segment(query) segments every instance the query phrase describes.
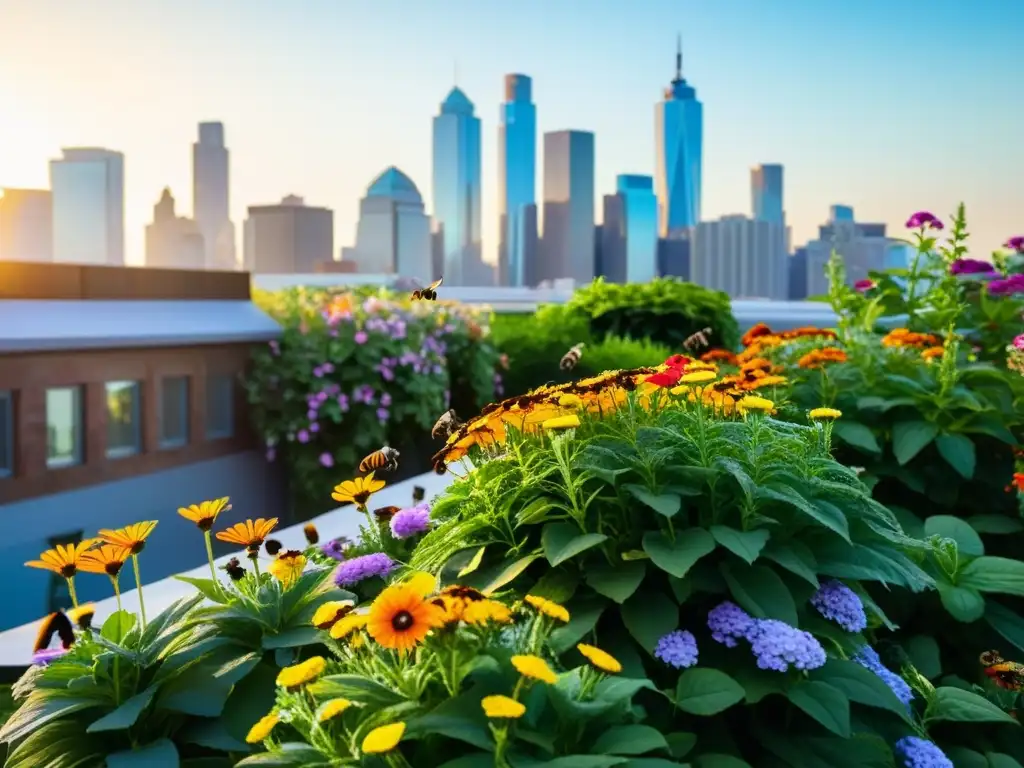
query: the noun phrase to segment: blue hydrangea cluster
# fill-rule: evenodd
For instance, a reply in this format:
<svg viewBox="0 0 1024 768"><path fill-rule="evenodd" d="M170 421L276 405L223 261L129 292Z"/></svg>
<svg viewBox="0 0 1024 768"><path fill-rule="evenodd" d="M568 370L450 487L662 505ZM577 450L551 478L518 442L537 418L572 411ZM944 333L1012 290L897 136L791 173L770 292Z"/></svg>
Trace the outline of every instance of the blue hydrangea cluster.
<svg viewBox="0 0 1024 768"><path fill-rule="evenodd" d="M816 669L824 665L827 657L824 649L816 638L808 632L792 627L784 622L772 619L756 620L747 637L760 669L786 672L792 667L802 671Z"/></svg>
<svg viewBox="0 0 1024 768"><path fill-rule="evenodd" d="M895 747L904 768L954 768L954 763L943 753L939 747L932 742L915 736L906 736L896 742Z"/></svg>
<svg viewBox="0 0 1024 768"><path fill-rule="evenodd" d="M852 660L873 672L882 679L900 701L909 706L914 697L913 691L906 681L901 677L884 666L877 652L869 646L864 646L852 656Z"/></svg>
<svg viewBox="0 0 1024 768"><path fill-rule="evenodd" d="M739 639L746 639L748 633L754 624L754 619L736 604L726 600L709 612L707 623L714 640L730 648L736 647Z"/></svg>
<svg viewBox="0 0 1024 768"><path fill-rule="evenodd" d="M819 613L828 620L833 621L848 632L859 632L867 628L867 618L863 604L859 596L850 588L838 580L831 580L822 584L811 598L810 602Z"/></svg>
<svg viewBox="0 0 1024 768"><path fill-rule="evenodd" d="M698 648L694 635L688 631L678 630L669 633L660 638L656 645L654 652L655 657L665 663L677 669L687 668L696 665L698 658Z"/></svg>

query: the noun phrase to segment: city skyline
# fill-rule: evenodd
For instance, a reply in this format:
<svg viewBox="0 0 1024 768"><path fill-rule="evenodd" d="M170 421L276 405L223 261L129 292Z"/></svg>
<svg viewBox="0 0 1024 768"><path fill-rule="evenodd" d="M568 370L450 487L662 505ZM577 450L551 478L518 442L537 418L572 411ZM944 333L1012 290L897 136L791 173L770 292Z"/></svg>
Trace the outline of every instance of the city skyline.
<svg viewBox="0 0 1024 768"><path fill-rule="evenodd" d="M212 120L225 124L231 150L231 219L242 222L247 207L294 192L335 210L335 243L351 244L365 180L392 164L404 169L422 190L430 189L430 124L439 100L456 84L468 94L482 120L483 255L489 263L497 257L497 128L503 75L517 71L532 77L539 135L564 128L597 133L595 198L613 193L618 174L654 174L654 107L672 76L676 28L683 30L684 73L704 104L703 219L749 211L749 168L778 162L786 168L786 211L795 246L813 238L831 203L851 204L864 220L886 222L897 237L909 212L924 207L944 216L965 200L976 255L984 256L1017 230L1024 192L1008 170L1024 158L1024 148L1014 136L1021 108L1012 88L1013 54L1008 35L1024 13L996 2L980 2L967 20L952 1L931 5L925 32L928 47L945 51L942 57L919 57L905 36L918 5L868 1L843 11L797 1L782 21L751 2L688 5L650 0L624 10L610 2L584 45L578 45L578 13L526 1L512 11L450 1L443 12L382 2L370 10L311 1L300 12L261 1L220 5L98 2L88 12L66 1L26 5L0 0L7 23L0 33L0 105L11 118L0 121L0 187L46 188L48 163L66 146L98 145L125 153L127 263L142 264L144 229L159 191L168 185L179 200L187 200L191 181L189 154L197 123ZM921 130L921 101L940 91L957 94L958 110L935 109L936 118ZM178 43L198 14L204 17L203 33L187 46ZM392 52L372 68L360 64L385 39ZM458 32L440 22L453 13L461 20ZM453 56L463 64L457 84L450 75ZM401 6L401 28L391 22Z"/></svg>

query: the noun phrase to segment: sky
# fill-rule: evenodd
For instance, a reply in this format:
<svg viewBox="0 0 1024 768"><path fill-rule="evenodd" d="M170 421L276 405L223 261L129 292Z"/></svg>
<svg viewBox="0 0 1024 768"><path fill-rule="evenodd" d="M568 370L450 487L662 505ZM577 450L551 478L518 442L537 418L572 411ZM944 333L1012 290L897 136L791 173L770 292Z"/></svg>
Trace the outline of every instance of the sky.
<svg viewBox="0 0 1024 768"><path fill-rule="evenodd" d="M359 200L375 175L394 164L416 181L431 211L431 120L454 82L470 96L483 122L483 251L492 262L497 250L497 128L504 73L520 72L533 77L539 132L571 128L596 132L596 197L614 192L617 173L654 174L654 108L673 74L677 31L683 38L684 74L705 106L703 219L750 211L750 167L775 162L785 165L785 206L795 246L813 237L834 202L854 206L858 220L887 222L894 236L903 236L906 216L921 208L943 215L966 203L973 255L984 256L1024 228L1024 68L1019 39L1024 13L1021 0L932 0L774 0L373 0L0 0L0 187L48 187L48 162L65 146L104 146L126 155L126 252L129 263L143 263L145 226L164 186L170 186L182 215L191 215L191 148L200 121L222 120L231 154L231 209L240 241L246 206L277 202L290 193L335 211L335 249L353 244ZM538 200L543 195L538 149Z"/></svg>

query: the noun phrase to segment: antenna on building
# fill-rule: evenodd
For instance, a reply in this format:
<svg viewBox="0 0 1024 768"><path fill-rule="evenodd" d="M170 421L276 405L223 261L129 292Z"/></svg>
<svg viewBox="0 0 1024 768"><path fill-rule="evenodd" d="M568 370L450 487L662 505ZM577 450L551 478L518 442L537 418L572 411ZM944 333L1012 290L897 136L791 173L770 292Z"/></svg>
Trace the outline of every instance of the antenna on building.
<svg viewBox="0 0 1024 768"><path fill-rule="evenodd" d="M678 81L682 80L682 54L681 33L677 33L677 42L676 65L676 80Z"/></svg>

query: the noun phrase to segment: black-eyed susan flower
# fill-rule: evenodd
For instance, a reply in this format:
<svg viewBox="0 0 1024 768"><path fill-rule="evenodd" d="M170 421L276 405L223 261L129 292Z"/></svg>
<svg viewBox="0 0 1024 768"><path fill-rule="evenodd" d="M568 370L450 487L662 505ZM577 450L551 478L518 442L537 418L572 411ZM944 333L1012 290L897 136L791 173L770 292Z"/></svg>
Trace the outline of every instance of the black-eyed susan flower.
<svg viewBox="0 0 1024 768"><path fill-rule="evenodd" d="M566 429L579 427L581 423L579 417L575 414L568 414L545 420L541 424L542 429L549 430Z"/></svg>
<svg viewBox="0 0 1024 768"><path fill-rule="evenodd" d="M563 623L567 623L570 619L570 615L567 609L559 604L545 598L533 595L527 595L523 600L529 605L540 613Z"/></svg>
<svg viewBox="0 0 1024 768"><path fill-rule="evenodd" d="M326 660L320 656L313 656L300 663L286 667L280 670L276 680L277 685L289 689L294 689L313 681L322 674L326 667Z"/></svg>
<svg viewBox="0 0 1024 768"><path fill-rule="evenodd" d="M443 621L443 610L429 600L414 586L400 584L387 587L376 598L370 608L367 626L367 630L372 638L383 647L403 651L411 650L424 639L432 629L441 625Z"/></svg>
<svg viewBox="0 0 1024 768"><path fill-rule="evenodd" d="M808 415L812 421L834 421L840 418L843 415L841 411L833 408L823 407L811 409Z"/></svg>
<svg viewBox="0 0 1024 768"><path fill-rule="evenodd" d="M444 623L454 623L462 620L466 608L476 602L482 602L488 600L482 592L473 588L456 585L452 585L442 590L439 596L433 602L444 610Z"/></svg>
<svg viewBox="0 0 1024 768"><path fill-rule="evenodd" d="M558 679L556 674L550 667L545 660L535 655L516 655L511 658L512 664L520 675L549 684L555 684Z"/></svg>
<svg viewBox="0 0 1024 768"><path fill-rule="evenodd" d="M271 712L255 723L249 731L246 737L246 742L250 744L257 744L267 739L273 730L280 721L279 715L275 712Z"/></svg>
<svg viewBox="0 0 1024 768"><path fill-rule="evenodd" d="M203 532L209 532L220 514L231 509L228 496L217 499L205 501L178 509L178 514L187 520L193 523Z"/></svg>
<svg viewBox="0 0 1024 768"><path fill-rule="evenodd" d="M620 662L608 653L594 646L582 643L577 645L577 649L596 669L607 673L616 674L622 671L622 666Z"/></svg>
<svg viewBox="0 0 1024 768"><path fill-rule="evenodd" d="M269 573L280 581L285 588L290 587L302 573L308 560L300 550L290 550L282 553L270 563L267 569Z"/></svg>
<svg viewBox="0 0 1024 768"><path fill-rule="evenodd" d="M332 493L332 499L340 503L353 502L357 507L365 508L371 495L385 487L385 481L375 478L373 471L365 476L345 481L337 485Z"/></svg>
<svg viewBox="0 0 1024 768"><path fill-rule="evenodd" d="M353 633L366 627L369 620L369 615L365 613L351 613L335 622L330 630L331 637L336 640L343 640L349 637Z"/></svg>
<svg viewBox="0 0 1024 768"><path fill-rule="evenodd" d="M131 550L127 547L104 544L90 550L83 554L79 562L79 571L109 576L113 580L117 579L124 565L131 555Z"/></svg>
<svg viewBox="0 0 1024 768"><path fill-rule="evenodd" d="M130 554L136 555L142 552L148 538L152 534L159 521L143 521L117 529L100 529L97 534L105 543L129 550Z"/></svg>
<svg viewBox="0 0 1024 768"><path fill-rule="evenodd" d="M341 619L353 611L354 605L353 601L347 600L342 601L329 601L319 606L312 617L311 624L317 628L323 630L328 630Z"/></svg>
<svg viewBox="0 0 1024 768"><path fill-rule="evenodd" d="M362 741L361 750L367 754L379 754L389 752L399 744L406 730L406 725L403 721L378 727L370 731Z"/></svg>
<svg viewBox="0 0 1024 768"><path fill-rule="evenodd" d="M485 714L488 718L501 719L517 719L523 716L526 711L526 707L520 702L507 696L501 695L493 695L485 697L480 701Z"/></svg>
<svg viewBox="0 0 1024 768"><path fill-rule="evenodd" d="M318 709L316 713L316 719L318 723L324 723L342 714L352 706L352 701L342 698L335 698L323 703Z"/></svg>
<svg viewBox="0 0 1024 768"><path fill-rule="evenodd" d="M316 526L310 523L303 527L303 533L308 545L310 546L314 546L319 543L320 537Z"/></svg>
<svg viewBox="0 0 1024 768"><path fill-rule="evenodd" d="M77 543L73 543L65 545L57 545L53 548L41 553L39 560L25 562L26 566L50 571L63 577L67 582L73 606L77 607L77 596L74 584L74 579L79 569L82 556L101 540L95 538L90 538Z"/></svg>
<svg viewBox="0 0 1024 768"><path fill-rule="evenodd" d="M248 519L216 533L215 537L220 541L237 545L250 550L258 550L263 544L269 534L277 526L278 518L257 518L256 520Z"/></svg>
<svg viewBox="0 0 1024 768"><path fill-rule="evenodd" d="M88 603L70 609L67 613L68 620L83 630L89 630L92 626L93 620L95 613L95 605Z"/></svg>

